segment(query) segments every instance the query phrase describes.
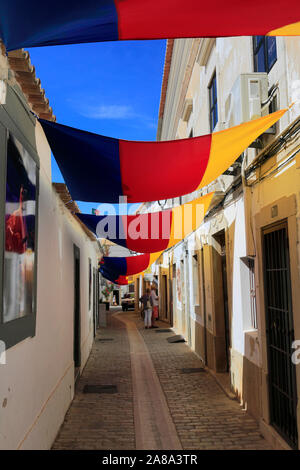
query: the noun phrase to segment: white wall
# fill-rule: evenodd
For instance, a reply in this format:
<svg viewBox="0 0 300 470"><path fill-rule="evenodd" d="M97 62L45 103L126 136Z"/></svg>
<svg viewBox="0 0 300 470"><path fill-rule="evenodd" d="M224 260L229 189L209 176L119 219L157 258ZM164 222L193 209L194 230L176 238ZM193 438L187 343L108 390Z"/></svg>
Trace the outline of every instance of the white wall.
<svg viewBox="0 0 300 470"><path fill-rule="evenodd" d="M38 241L37 309L36 336L25 340L8 350L6 356L6 365L0 365L0 449L50 449L72 399L74 391L73 330L74 284L73 242L80 248L81 304L81 351L83 367L89 355L93 339L93 320L88 301L88 258L92 258L92 265L96 268L98 259L97 244L90 241L77 222L66 208L52 188L50 150L39 123L36 128L37 149L41 160Z"/></svg>

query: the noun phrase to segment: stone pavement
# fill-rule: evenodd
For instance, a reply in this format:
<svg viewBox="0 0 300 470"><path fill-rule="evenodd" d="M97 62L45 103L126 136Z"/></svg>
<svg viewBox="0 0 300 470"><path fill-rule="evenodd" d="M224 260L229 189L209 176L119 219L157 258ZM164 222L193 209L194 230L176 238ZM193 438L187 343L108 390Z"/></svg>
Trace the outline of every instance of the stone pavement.
<svg viewBox="0 0 300 470"><path fill-rule="evenodd" d="M110 315L108 321L108 327L100 329L97 336L89 359L81 377L77 382L75 397L67 414L62 427L52 449L70 449L91 450L95 449L128 450L135 449L135 437L131 375L131 367L129 343L125 325ZM83 394L83 387L87 384L117 384L119 393L113 394ZM113 338L113 341L100 342L98 338Z"/></svg>
<svg viewBox="0 0 300 470"><path fill-rule="evenodd" d="M149 351L138 329L135 321L127 317L119 316L122 322L126 323L127 332L129 337L130 347L132 377L134 416L136 443L136 448L142 450L183 450L163 391L158 377L153 365Z"/></svg>
<svg viewBox="0 0 300 470"><path fill-rule="evenodd" d="M197 449L201 450L210 449L236 449L259 450L272 449L260 434L258 425L253 418L242 409L236 400L229 399L211 374L207 371L188 374L181 373L183 368L199 368L203 365L200 360L185 343L169 344L166 339L172 334L168 333L156 333L152 330L140 330L150 351L153 363L160 381L183 448L187 450Z"/></svg>
<svg viewBox="0 0 300 470"><path fill-rule="evenodd" d="M201 362L185 343L169 344L166 339L173 333L156 333L154 329L145 330L138 314L121 312L117 315L110 315L108 327L100 330L88 362L76 388L75 398L68 412L64 423L54 444L52 449L135 449L137 444L137 449L167 449L171 442L175 447L192 450L217 449L269 449L267 442L261 437L257 423L245 412L241 408L237 401L229 399L224 393L211 375L207 372L183 374L181 369L201 367ZM118 394L84 394L82 391L85 384L114 384L118 386ZM114 338L114 341L100 342L98 338ZM148 408L153 410L150 420L147 406L143 406L146 402L150 404ZM162 436L169 433L171 441L163 440ZM166 328L166 324L160 323L161 327ZM147 435L152 433L147 442Z"/></svg>

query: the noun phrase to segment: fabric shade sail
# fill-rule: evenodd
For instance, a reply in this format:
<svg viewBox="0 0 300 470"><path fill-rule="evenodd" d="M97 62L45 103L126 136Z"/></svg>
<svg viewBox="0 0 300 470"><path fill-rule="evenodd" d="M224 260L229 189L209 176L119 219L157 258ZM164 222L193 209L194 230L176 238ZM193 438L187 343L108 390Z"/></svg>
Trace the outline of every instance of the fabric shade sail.
<svg viewBox="0 0 300 470"><path fill-rule="evenodd" d="M162 252L156 253L148 253L135 256L123 257L102 257L101 263L100 272L109 273L119 276L131 276L142 272L146 270L157 260L161 253Z"/></svg>
<svg viewBox="0 0 300 470"><path fill-rule="evenodd" d="M178 197L192 192L205 186L213 181L231 166L246 148L260 135L273 125L287 110L282 110L219 132L194 138L160 142L144 142L126 141L102 136L41 119L40 120L50 146L74 201L119 203L119 196L126 196L128 203L153 201Z"/></svg>
<svg viewBox="0 0 300 470"><path fill-rule="evenodd" d="M143 253L150 253L161 252L173 246L179 242L190 233L198 228L202 222L210 206L214 192L213 192L187 203L169 210L157 212L134 215L122 216L100 216L78 213L77 216L90 230L96 234L98 238L106 238L115 243L136 252Z"/></svg>
<svg viewBox="0 0 300 470"><path fill-rule="evenodd" d="M8 50L26 47L136 39L149 39L191 37L207 37L275 34L300 35L300 9L299 0L290 0L288 4L283 0L265 0L259 3L251 1L217 0L213 2L196 0L97 0L54 0L42 6L39 0L18 0L1 0L0 34Z"/></svg>
<svg viewBox="0 0 300 470"><path fill-rule="evenodd" d="M104 274L99 270L102 276L107 280L115 284L120 285L127 285L132 283L138 275L130 276L119 276L119 277L115 279L111 274L104 273Z"/></svg>
<svg viewBox="0 0 300 470"><path fill-rule="evenodd" d="M127 276L116 276L113 274L109 272L103 271L101 269L99 270L102 276L107 280L115 284L120 285L127 285L129 284L129 280Z"/></svg>
<svg viewBox="0 0 300 470"><path fill-rule="evenodd" d="M150 258L150 254L143 254L141 255L125 257L103 257L101 261L101 268L105 268L109 271L115 272L125 276L136 274L145 270L149 267Z"/></svg>
<svg viewBox="0 0 300 470"><path fill-rule="evenodd" d="M101 261L100 273L107 279L117 284L121 282L128 283L126 280L127 276L133 276L138 275L147 270L160 256L166 248L170 248L182 240L182 239L200 226L209 207L214 193L210 193L200 198L175 208L170 211L162 211L171 215L171 224L169 224L167 246L160 251L149 253L144 253L140 255L127 257L103 257ZM136 217L141 217L140 222L136 218L135 222L143 224L144 216L154 216L155 219L159 213L154 213L150 214L142 214ZM141 241L148 250L151 245L152 239L143 238L135 241ZM147 236L146 231L142 231L139 235ZM150 227L153 229L153 225Z"/></svg>
<svg viewBox="0 0 300 470"><path fill-rule="evenodd" d="M159 253L145 254L135 256L125 257L103 257L103 262L99 270L103 277L117 284L123 283L128 285L128 276L135 276L140 274L145 271L158 259L162 252L157 252Z"/></svg>

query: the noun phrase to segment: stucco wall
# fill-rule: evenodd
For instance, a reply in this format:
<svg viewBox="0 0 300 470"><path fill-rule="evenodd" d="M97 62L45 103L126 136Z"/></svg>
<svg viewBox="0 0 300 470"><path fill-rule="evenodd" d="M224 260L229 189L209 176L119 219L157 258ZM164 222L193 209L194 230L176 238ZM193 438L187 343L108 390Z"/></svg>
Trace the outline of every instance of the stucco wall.
<svg viewBox="0 0 300 470"><path fill-rule="evenodd" d="M93 266L97 266L97 244L91 242L66 208L52 188L51 179L50 149L39 123L36 127L36 140L38 153L41 161L40 180L38 243L38 254L36 335L32 338L28 338L7 351L6 364L1 366L0 394L0 449L49 449L56 435L73 396L74 390L73 337L74 281L73 242L80 248L81 304L81 339L82 369L88 357L93 339L93 326L92 313L89 309L88 296L88 257L92 259Z"/></svg>

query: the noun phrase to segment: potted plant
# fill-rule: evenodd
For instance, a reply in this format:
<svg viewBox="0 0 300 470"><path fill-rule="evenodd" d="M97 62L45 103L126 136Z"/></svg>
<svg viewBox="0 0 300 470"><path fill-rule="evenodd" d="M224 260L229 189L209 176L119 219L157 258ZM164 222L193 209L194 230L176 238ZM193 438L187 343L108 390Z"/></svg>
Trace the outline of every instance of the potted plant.
<svg viewBox="0 0 300 470"><path fill-rule="evenodd" d="M105 298L106 310L109 310L110 302L110 297L113 290L113 286L112 283L110 283L106 282L106 284L103 290L102 289L102 294L104 297Z"/></svg>

